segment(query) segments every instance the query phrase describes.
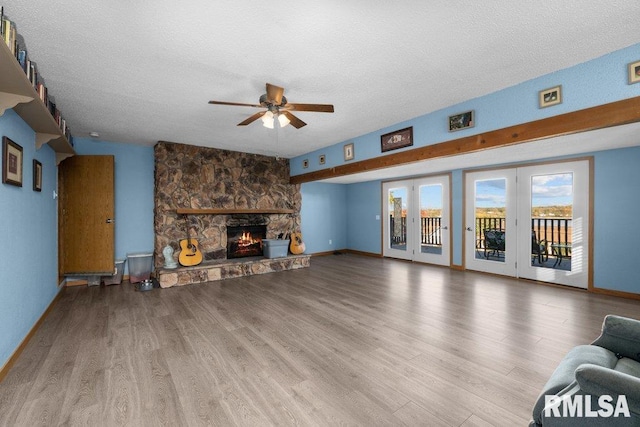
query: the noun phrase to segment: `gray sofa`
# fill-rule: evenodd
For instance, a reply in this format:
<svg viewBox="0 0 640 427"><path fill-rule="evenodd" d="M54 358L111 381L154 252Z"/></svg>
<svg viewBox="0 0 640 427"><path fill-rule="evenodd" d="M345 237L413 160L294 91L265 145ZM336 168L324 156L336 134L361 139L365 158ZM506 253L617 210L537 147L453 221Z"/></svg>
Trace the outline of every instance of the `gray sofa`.
<svg viewBox="0 0 640 427"><path fill-rule="evenodd" d="M608 314L604 320L601 335L590 345L581 345L574 348L565 356L544 387L533 409L533 419L530 423L530 427L569 426L607 426L640 426L640 321ZM622 394L628 407L629 417L623 417L623 408L624 402L620 401ZM573 408L568 410L564 402L560 403L562 398L573 400ZM589 402L591 416L585 416ZM604 402L602 408L598 403L601 395ZM577 401L583 406L581 410L575 406ZM556 402L556 409L551 408ZM581 412L583 416L577 416Z"/></svg>

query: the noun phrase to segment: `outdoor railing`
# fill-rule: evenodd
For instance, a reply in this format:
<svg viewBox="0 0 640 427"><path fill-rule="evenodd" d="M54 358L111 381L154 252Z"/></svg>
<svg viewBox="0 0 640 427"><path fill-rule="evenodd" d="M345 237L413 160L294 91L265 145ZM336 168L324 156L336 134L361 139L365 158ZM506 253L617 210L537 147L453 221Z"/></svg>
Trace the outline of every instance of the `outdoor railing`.
<svg viewBox="0 0 640 427"><path fill-rule="evenodd" d="M531 228L536 234L537 240L546 240L549 244L553 243L562 244L571 244L572 226L572 218L531 218ZM441 217L420 217L421 243L431 245L441 245ZM485 229L496 229L505 230L506 218L476 218L476 224L475 228L477 247L483 247ZM394 244L405 244L407 235L406 222L406 217L401 217L400 234L394 234L395 226L395 219L391 214L390 219L390 228L391 242Z"/></svg>
<svg viewBox="0 0 640 427"><path fill-rule="evenodd" d="M430 245L436 245L438 246L442 244L442 239L440 230L441 228L441 217L420 217L421 244ZM406 229L406 217L401 217L401 230L399 234L394 235L395 225L395 221L393 216L390 216L390 226L391 242L395 244L405 244L407 232Z"/></svg>
<svg viewBox="0 0 640 427"><path fill-rule="evenodd" d="M560 244L571 244L572 228L572 218L531 218L531 229L535 232L537 240L546 240L549 244L553 243ZM484 247L484 229L494 229L505 230L506 218L476 218L476 226L475 228L477 247Z"/></svg>

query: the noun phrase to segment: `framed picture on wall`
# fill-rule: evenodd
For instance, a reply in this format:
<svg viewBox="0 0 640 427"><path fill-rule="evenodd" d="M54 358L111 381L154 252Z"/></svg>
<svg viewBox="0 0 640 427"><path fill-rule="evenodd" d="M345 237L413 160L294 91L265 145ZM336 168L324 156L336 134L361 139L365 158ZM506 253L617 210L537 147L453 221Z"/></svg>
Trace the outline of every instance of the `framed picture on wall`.
<svg viewBox="0 0 640 427"><path fill-rule="evenodd" d="M562 97L561 86L559 85L554 87L540 91L539 94L539 108L544 108L562 103Z"/></svg>
<svg viewBox="0 0 640 427"><path fill-rule="evenodd" d="M346 161L353 160L354 158L354 143L350 143L345 145L344 145L343 149L344 153L344 160Z"/></svg>
<svg viewBox="0 0 640 427"><path fill-rule="evenodd" d="M42 163L35 159L33 159L33 191L41 192L42 190Z"/></svg>
<svg viewBox="0 0 640 427"><path fill-rule="evenodd" d="M451 132L473 127L475 126L474 114L474 110L450 116L449 117L449 132Z"/></svg>
<svg viewBox="0 0 640 427"><path fill-rule="evenodd" d="M2 181L3 183L22 187L23 179L23 148L5 136L3 140L2 169Z"/></svg>
<svg viewBox="0 0 640 427"><path fill-rule="evenodd" d="M640 82L640 61L635 61L637 62L630 63L628 66L628 84L632 84Z"/></svg>
<svg viewBox="0 0 640 427"><path fill-rule="evenodd" d="M397 131L385 134L381 136L381 152L384 152L397 149L402 148L413 145L413 127L409 127Z"/></svg>

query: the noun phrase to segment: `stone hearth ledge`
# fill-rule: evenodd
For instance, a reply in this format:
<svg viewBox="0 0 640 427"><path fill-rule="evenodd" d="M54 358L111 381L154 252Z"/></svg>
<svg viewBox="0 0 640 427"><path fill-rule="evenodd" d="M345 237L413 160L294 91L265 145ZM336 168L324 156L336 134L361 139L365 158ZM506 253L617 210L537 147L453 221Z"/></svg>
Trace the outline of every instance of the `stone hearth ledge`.
<svg viewBox="0 0 640 427"><path fill-rule="evenodd" d="M166 288L206 282L223 280L229 278L238 277L304 268L310 266L310 255L302 255L292 255L281 258L272 258L256 257L227 260L229 259L221 260L207 261L197 266L189 267L180 267L177 269L158 269L157 274L161 288Z"/></svg>

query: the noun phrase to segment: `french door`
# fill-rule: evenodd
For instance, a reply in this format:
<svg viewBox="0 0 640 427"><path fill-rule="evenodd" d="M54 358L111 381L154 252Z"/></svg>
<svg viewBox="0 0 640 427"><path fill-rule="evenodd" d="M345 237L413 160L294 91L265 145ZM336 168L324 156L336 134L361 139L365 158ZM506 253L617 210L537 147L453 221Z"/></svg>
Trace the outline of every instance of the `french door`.
<svg viewBox="0 0 640 427"><path fill-rule="evenodd" d="M449 195L450 175L443 175L410 180L383 183L383 213L384 217L383 228L384 256L442 265L450 266L450 199Z"/></svg>
<svg viewBox="0 0 640 427"><path fill-rule="evenodd" d="M518 255L518 273L519 277L583 288L588 288L588 282L590 217L589 204L590 168L588 160L518 168L518 188L519 222L527 225L518 228L518 240L522 249Z"/></svg>
<svg viewBox="0 0 640 427"><path fill-rule="evenodd" d="M465 264L468 269L586 288L588 284L589 244L589 206L590 166L588 160L581 160L490 171L472 172L465 175L466 206L465 213Z"/></svg>
<svg viewBox="0 0 640 427"><path fill-rule="evenodd" d="M465 192L466 196L465 255L466 268L473 270L511 276L516 276L516 264L517 246L516 232L517 210L516 169L490 170L466 174Z"/></svg>

